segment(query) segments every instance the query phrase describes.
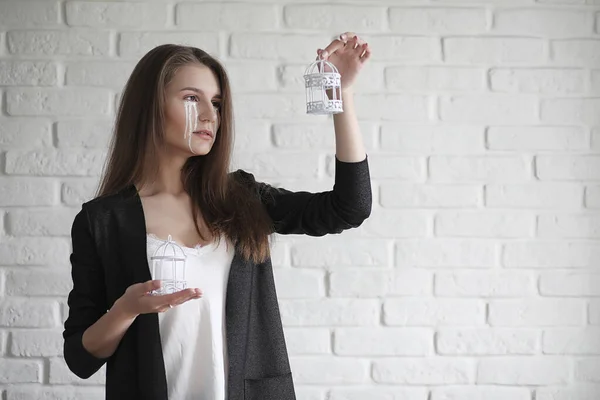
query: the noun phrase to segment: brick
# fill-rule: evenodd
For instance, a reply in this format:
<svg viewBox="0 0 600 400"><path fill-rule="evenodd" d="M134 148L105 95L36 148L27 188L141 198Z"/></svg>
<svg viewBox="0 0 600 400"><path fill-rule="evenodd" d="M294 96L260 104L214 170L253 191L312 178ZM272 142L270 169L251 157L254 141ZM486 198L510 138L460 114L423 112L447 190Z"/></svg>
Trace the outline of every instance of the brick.
<svg viewBox="0 0 600 400"><path fill-rule="evenodd" d="M492 69L489 74L490 78L490 84L492 91L510 93L562 94L567 94L582 93L584 90L586 78L583 71L572 69L543 69L523 68L521 69Z"/></svg>
<svg viewBox="0 0 600 400"><path fill-rule="evenodd" d="M474 8L410 8L392 7L389 11L390 29L395 33L420 34L429 35L433 32L441 35L448 34L462 35L473 34L482 34L487 32L487 21L486 10Z"/></svg>
<svg viewBox="0 0 600 400"><path fill-rule="evenodd" d="M539 155L535 157L537 177L542 180L600 180L600 156L594 155L547 155L549 156Z"/></svg>
<svg viewBox="0 0 600 400"><path fill-rule="evenodd" d="M325 293L325 271L308 270L297 268L275 268L274 270L279 298L316 298L323 297Z"/></svg>
<svg viewBox="0 0 600 400"><path fill-rule="evenodd" d="M290 355L320 355L331 354L331 334L329 329L325 328L303 328L285 328L285 334L286 344Z"/></svg>
<svg viewBox="0 0 600 400"><path fill-rule="evenodd" d="M452 63L474 65L486 65L490 64L497 65L537 63L542 63L546 61L544 41L540 39L528 38L521 38L463 37L461 38L447 38L443 39L444 59L447 62Z"/></svg>
<svg viewBox="0 0 600 400"><path fill-rule="evenodd" d="M28 331L22 330L12 332L10 342L10 355L17 357L55 357L63 354L63 347L64 341L62 335L62 331L58 330L38 329Z"/></svg>
<svg viewBox="0 0 600 400"><path fill-rule="evenodd" d="M535 390L535 400L567 400L571 399L584 400L595 400L600 390L600 385L589 385L591 384L579 385L575 383L565 387L540 387Z"/></svg>
<svg viewBox="0 0 600 400"><path fill-rule="evenodd" d="M5 327L26 328L52 328L57 326L58 320L58 310L57 303L48 300L18 299L5 299L0 302L0 325Z"/></svg>
<svg viewBox="0 0 600 400"><path fill-rule="evenodd" d="M383 123L381 129L381 148L396 153L439 154L455 154L482 153L484 150L484 127L454 126L406 126L405 124Z"/></svg>
<svg viewBox="0 0 600 400"><path fill-rule="evenodd" d="M487 132L487 139L488 149L494 150L528 151L545 150L583 150L587 148L587 138L583 129L576 127L490 127Z"/></svg>
<svg viewBox="0 0 600 400"><path fill-rule="evenodd" d="M287 154L271 152L265 152L261 153L241 153L236 161L234 170L239 168L246 169L254 174L257 179L290 177L291 178L316 178L319 173L319 155L314 153L297 153Z"/></svg>
<svg viewBox="0 0 600 400"><path fill-rule="evenodd" d="M372 179L393 179L396 181L424 181L426 178L426 159L421 157L393 156L389 155L378 155L369 160L369 168Z"/></svg>
<svg viewBox="0 0 600 400"><path fill-rule="evenodd" d="M249 118L262 119L287 119L301 117L308 119L306 112L306 102L304 97L284 94L251 94L243 93L237 95L233 101L233 106L236 111L236 117L245 119Z"/></svg>
<svg viewBox="0 0 600 400"><path fill-rule="evenodd" d="M497 263L497 259L498 248L494 242L490 240L472 239L430 239L426 240L400 240L396 242L395 256L397 267L451 267L484 268L495 266Z"/></svg>
<svg viewBox="0 0 600 400"><path fill-rule="evenodd" d="M348 297L361 297L365 298L374 297L385 296L389 291L393 277L392 271L386 270L349 270L345 269L340 271L333 271L329 277L330 286L329 293L329 297L339 297L343 298Z"/></svg>
<svg viewBox="0 0 600 400"><path fill-rule="evenodd" d="M336 355L349 356L366 356L370 357L387 356L427 356L433 354L433 345L434 333L432 329L414 328L340 328L334 330L334 351Z"/></svg>
<svg viewBox="0 0 600 400"><path fill-rule="evenodd" d="M577 214L543 214L538 217L538 236L544 238L580 238L585 239L600 238L600 214L596 213L581 213Z"/></svg>
<svg viewBox="0 0 600 400"><path fill-rule="evenodd" d="M587 358L574 360L574 365L573 380L576 382L581 382L600 383L600 357L589 357Z"/></svg>
<svg viewBox="0 0 600 400"><path fill-rule="evenodd" d="M505 387L493 385L474 385L468 386L434 387L431 392L431 400L503 400L507 399L516 400L531 400L530 390L525 387Z"/></svg>
<svg viewBox="0 0 600 400"><path fill-rule="evenodd" d="M599 340L600 336L600 328L592 327L587 327L583 328L557 328L544 330L542 338L542 349L544 354L571 355L582 355L587 356L593 354L595 355L600 354Z"/></svg>
<svg viewBox="0 0 600 400"><path fill-rule="evenodd" d="M416 95L381 95L365 94L356 98L356 110L358 119L381 120L388 121L425 122L430 119L430 99L428 96Z"/></svg>
<svg viewBox="0 0 600 400"><path fill-rule="evenodd" d="M0 242L0 265L52 265L56 264L61 265L65 265L68 261L70 253L69 241L59 238L47 238L43 237L31 238L16 238L8 237Z"/></svg>
<svg viewBox="0 0 600 400"><path fill-rule="evenodd" d="M29 151L15 150L9 151L6 155L6 174L18 174L52 176L58 175L95 176L99 176L106 157L105 151L99 150L75 151L71 150L67 151L49 149L40 151Z"/></svg>
<svg viewBox="0 0 600 400"><path fill-rule="evenodd" d="M427 213L411 211L410 212L393 210L387 210L383 209L373 213L358 229L349 230L343 233L348 238L410 238L430 236L432 217Z"/></svg>
<svg viewBox="0 0 600 400"><path fill-rule="evenodd" d="M86 179L80 178L82 179L71 179L63 183L61 189L61 201L68 206L79 206L83 203L92 199L98 185L97 179L92 178Z"/></svg>
<svg viewBox="0 0 600 400"><path fill-rule="evenodd" d="M105 365L97 372L87 379L80 379L68 369L64 358L60 357L49 358L49 383L52 385L103 385L105 381L106 369Z"/></svg>
<svg viewBox="0 0 600 400"><path fill-rule="evenodd" d="M390 326L424 326L428 327L449 326L474 326L483 325L485 321L485 303L479 300L473 299L447 299L425 298L406 298L404 299L387 299L384 301L383 312L384 324Z"/></svg>
<svg viewBox="0 0 600 400"><path fill-rule="evenodd" d="M395 268L393 272L392 282L390 283L388 295L391 296L412 296L431 295L433 292L433 275L431 272L422 270L415 268Z"/></svg>
<svg viewBox="0 0 600 400"><path fill-rule="evenodd" d="M371 266L382 267L388 265L388 242L382 239L371 240L367 239L354 240L351 247L346 239L335 237L337 238L329 238L325 241L306 241L295 243L291 249L291 261L293 266L304 267L337 267L360 266Z"/></svg>
<svg viewBox="0 0 600 400"><path fill-rule="evenodd" d="M600 186L588 186L585 190L585 204L587 208L600 208Z"/></svg>
<svg viewBox="0 0 600 400"><path fill-rule="evenodd" d="M69 120L59 121L56 123L57 145L60 148L95 149L108 149L109 142L113 133L113 121L106 119L95 119L75 120Z"/></svg>
<svg viewBox="0 0 600 400"><path fill-rule="evenodd" d="M17 88L7 90L6 97L6 109L9 115L16 116L35 116L39 115L46 116L64 115L81 117L83 115L107 115L109 111L109 104L110 94L108 90L102 89L60 89Z"/></svg>
<svg viewBox="0 0 600 400"><path fill-rule="evenodd" d="M368 39L369 46L375 51L382 48L382 51L377 55L378 61L404 61L413 64L429 63L434 62L441 61L442 55L442 50L440 40L436 38L405 36L373 36Z"/></svg>
<svg viewBox="0 0 600 400"><path fill-rule="evenodd" d="M550 326L561 325L565 326L580 325L585 321L585 301L577 299L530 299L520 299L492 300L489 304L489 322L491 326L516 327Z"/></svg>
<svg viewBox="0 0 600 400"><path fill-rule="evenodd" d="M596 94L600 93L600 70L592 70L591 72L590 87L590 91Z"/></svg>
<svg viewBox="0 0 600 400"><path fill-rule="evenodd" d="M438 67L432 67L422 66L416 67L410 66L396 67L392 66L385 69L385 77L386 89L389 91L429 91L433 92L444 91L454 92L465 91L479 91L484 90L486 83L486 77L485 70L478 68Z"/></svg>
<svg viewBox="0 0 600 400"><path fill-rule="evenodd" d="M600 61L600 41L596 40L582 39L573 39L571 40L562 40L552 41L550 44L550 53L553 61L562 64L582 66L597 66Z"/></svg>
<svg viewBox="0 0 600 400"><path fill-rule="evenodd" d="M123 32L119 34L118 47L118 54L123 57L136 59L142 56L152 49L165 43L170 43L198 47L213 56L218 57L220 53L219 48L219 38L218 33L210 32Z"/></svg>
<svg viewBox="0 0 600 400"><path fill-rule="evenodd" d="M20 2L0 2L0 24L4 27L14 26L19 28L28 27L39 27L41 24L51 26L60 24L60 2L56 1L24 1Z"/></svg>
<svg viewBox="0 0 600 400"><path fill-rule="evenodd" d="M285 149L320 149L327 148L331 149L335 148L335 137L333 127L329 124L306 124L274 123L272 129L272 141L275 147ZM370 122L359 122L359 126L366 150L374 150L376 139L378 132L377 125ZM236 140L240 135L236 131ZM252 137L257 133L253 132Z"/></svg>
<svg viewBox="0 0 600 400"><path fill-rule="evenodd" d="M522 184L490 185L486 185L485 190L485 203L487 207L552 209L557 208L579 208L583 203L583 189L579 184L561 183L524 183Z"/></svg>
<svg viewBox="0 0 600 400"><path fill-rule="evenodd" d="M43 178L23 178L25 177L12 178L0 177L0 185L4 190L0 191L0 206L49 206L56 204L56 184L51 180Z"/></svg>
<svg viewBox="0 0 600 400"><path fill-rule="evenodd" d="M9 210L6 224L8 233L14 236L69 236L71 231L71 224L75 216L79 209L66 209L52 208L41 210L26 209L18 210Z"/></svg>
<svg viewBox="0 0 600 400"><path fill-rule="evenodd" d="M66 269L59 271L43 271L30 269L26 271L11 271L6 274L6 293L10 296L67 296L72 288L72 281L70 271Z"/></svg>
<svg viewBox="0 0 600 400"><path fill-rule="evenodd" d="M539 286L540 294L544 296L570 296L577 297L600 296L600 288L598 285L600 282L600 275L592 273L570 271L568 272L548 272L541 274L539 281Z"/></svg>
<svg viewBox="0 0 600 400"><path fill-rule="evenodd" d="M373 364L373 380L377 383L401 384L416 385L447 385L466 384L473 381L474 371L474 365L472 361L458 358L451 359L438 357L429 359L418 358L377 359Z"/></svg>
<svg viewBox="0 0 600 400"><path fill-rule="evenodd" d="M589 268L594 266L595 260L600 254L600 246L593 243L589 243L575 242L571 243L563 241L557 242L542 241L532 242L509 243L503 244L502 255L502 265L508 268Z"/></svg>
<svg viewBox="0 0 600 400"><path fill-rule="evenodd" d="M443 156L431 156L429 159L429 169L430 179L439 182L519 182L531 179L532 172L531 171L530 163L524 156Z"/></svg>
<svg viewBox="0 0 600 400"><path fill-rule="evenodd" d="M443 328L436 334L436 348L439 354L446 355L469 355L474 356L499 355L531 355L539 353L540 343L540 336L539 331L532 329L480 328L466 328Z"/></svg>
<svg viewBox="0 0 600 400"><path fill-rule="evenodd" d="M158 3L145 3L129 2L125 3L107 2L96 2L70 1L66 3L66 21L69 26L81 26L99 28L146 28L155 30L160 29L166 26L168 15L167 8L164 4Z"/></svg>
<svg viewBox="0 0 600 400"><path fill-rule="evenodd" d="M372 326L377 324L380 319L380 312L381 306L379 301L374 299L326 299L304 300L292 300L284 299L280 301L282 321L285 326L303 327L324 326Z"/></svg>
<svg viewBox="0 0 600 400"><path fill-rule="evenodd" d="M5 150L23 148L42 148L52 146L51 124L49 120L37 119L31 120L19 118L2 118L0 121L0 146Z"/></svg>
<svg viewBox="0 0 600 400"><path fill-rule="evenodd" d="M428 392L426 388L414 387L390 386L392 387L370 386L366 388L353 386L355 387L347 386L349 387L336 387L331 389L328 393L327 400L360 400L368 398L370 400L389 400L393 399L404 400L426 400L428 397Z"/></svg>
<svg viewBox="0 0 600 400"><path fill-rule="evenodd" d="M317 36L313 35L307 35L272 33L233 33L230 38L229 49L229 56L236 59L285 60L288 62L304 62L316 58L316 49L320 47L327 39L322 35Z"/></svg>
<svg viewBox="0 0 600 400"><path fill-rule="evenodd" d="M524 297L536 294L536 281L530 273L525 273L498 271L493 272L489 271L441 272L437 273L435 277L435 295L440 296L483 297Z"/></svg>
<svg viewBox="0 0 600 400"><path fill-rule="evenodd" d="M387 19L386 8L379 7L352 5L323 5L291 4L284 7L284 20L287 27L295 29L338 31L343 32L347 27L351 26L354 32L377 31L384 31Z"/></svg>
<svg viewBox="0 0 600 400"><path fill-rule="evenodd" d="M213 31L250 31L273 30L279 27L279 9L273 4L223 4L213 3L203 4L181 3L176 5L175 14L176 25L186 29Z"/></svg>
<svg viewBox="0 0 600 400"><path fill-rule="evenodd" d="M480 360L477 371L477 383L507 385L505 384L520 385L563 385L568 382L570 373L569 366L565 359L561 357L543 356L532 357L527 357L493 358L488 358Z"/></svg>
<svg viewBox="0 0 600 400"><path fill-rule="evenodd" d="M493 32L501 34L542 37L578 37L590 35L593 31L593 20L589 12L585 11L560 9L532 9L499 9L494 12L494 25Z"/></svg>
<svg viewBox="0 0 600 400"><path fill-rule="evenodd" d="M255 61L228 61L225 65L230 83L231 89L234 97L239 93L248 93L257 92L276 91L278 87L277 76L277 69L275 64L271 62ZM248 71L252 70L252 79L248 79ZM299 89L304 89L304 85L300 85Z"/></svg>
<svg viewBox="0 0 600 400"><path fill-rule="evenodd" d="M445 96L440 99L440 117L442 121L452 122L475 123L480 123L500 125L511 125L525 123L534 123L537 119L537 98L527 95L518 95L492 94L490 95L469 95Z"/></svg>
<svg viewBox="0 0 600 400"><path fill-rule="evenodd" d="M300 399L311 400L321 400L325 399L326 390L325 388L315 387L298 386L294 388L296 396Z"/></svg>
<svg viewBox="0 0 600 400"><path fill-rule="evenodd" d="M541 100L541 122L548 124L584 124L595 125L600 124L600 117L596 111L600 105L600 99L594 98L565 98L563 99L545 99Z"/></svg>
<svg viewBox="0 0 600 400"><path fill-rule="evenodd" d="M55 56L108 56L110 52L110 32L106 31L90 30L54 30L52 31L9 31L7 34L7 41L9 52L13 54L22 55Z"/></svg>
<svg viewBox="0 0 600 400"><path fill-rule="evenodd" d="M346 358L342 359L313 357L294 357L290 359L291 366L294 376L294 382L301 384L334 384L341 385L348 384L367 383L369 380L369 360Z"/></svg>
<svg viewBox="0 0 600 400"><path fill-rule="evenodd" d="M600 325L600 303L598 300L594 299L590 301L588 307L588 321L590 325Z"/></svg>
<svg viewBox="0 0 600 400"><path fill-rule="evenodd" d="M475 207L481 203L482 195L482 191L481 187L473 185L455 184L413 184L382 183L381 188L380 197L382 206L386 208L468 208Z"/></svg>
<svg viewBox="0 0 600 400"><path fill-rule="evenodd" d="M0 85L9 86L53 86L57 85L57 65L51 62L21 61L6 61L0 61Z"/></svg>
<svg viewBox="0 0 600 400"><path fill-rule="evenodd" d="M78 400L82 399L91 400L101 400L105 399L105 391L103 387L93 387L89 388L81 387L63 387L57 386L53 387L43 386L36 386L28 385L22 387L12 386L6 390L7 400Z"/></svg>
<svg viewBox="0 0 600 400"><path fill-rule="evenodd" d="M41 383L42 379L42 363L38 360L18 360L4 359L0 361L0 383L5 384L28 383Z"/></svg>
<svg viewBox="0 0 600 400"><path fill-rule="evenodd" d="M134 67L133 63L125 62L119 62L111 61L109 62L70 62L66 64L65 80L67 86L81 86L108 87L120 89L125 85Z"/></svg>
<svg viewBox="0 0 600 400"><path fill-rule="evenodd" d="M496 237L509 238L530 237L533 235L535 224L535 215L527 213L500 213L487 211L483 212L456 212L444 211L436 215L434 232L436 236L457 237Z"/></svg>

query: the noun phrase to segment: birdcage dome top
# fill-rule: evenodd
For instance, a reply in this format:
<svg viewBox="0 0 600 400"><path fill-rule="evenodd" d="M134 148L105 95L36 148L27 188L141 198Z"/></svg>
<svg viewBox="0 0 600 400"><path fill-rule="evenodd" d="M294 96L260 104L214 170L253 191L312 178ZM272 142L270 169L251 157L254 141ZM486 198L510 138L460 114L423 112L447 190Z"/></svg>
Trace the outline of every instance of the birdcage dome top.
<svg viewBox="0 0 600 400"><path fill-rule="evenodd" d="M156 248L151 259L158 260L185 261L187 256L186 256L185 252L181 246L173 240L171 235L168 235L167 240Z"/></svg>

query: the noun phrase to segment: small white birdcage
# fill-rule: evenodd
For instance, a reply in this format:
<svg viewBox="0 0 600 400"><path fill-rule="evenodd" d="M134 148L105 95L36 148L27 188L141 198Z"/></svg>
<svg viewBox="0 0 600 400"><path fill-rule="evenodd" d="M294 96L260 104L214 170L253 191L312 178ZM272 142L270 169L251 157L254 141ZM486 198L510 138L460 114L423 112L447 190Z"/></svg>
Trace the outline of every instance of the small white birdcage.
<svg viewBox="0 0 600 400"><path fill-rule="evenodd" d="M335 65L325 60L320 59L309 65L304 74L305 81L307 112L309 114L335 114L343 112L341 93L341 77Z"/></svg>
<svg viewBox="0 0 600 400"><path fill-rule="evenodd" d="M161 295L173 293L185 289L187 285L185 277L186 255L182 248L172 239L171 235L168 235L167 241L158 247L151 258L151 270L152 280L161 280L161 287L151 292L154 295Z"/></svg>

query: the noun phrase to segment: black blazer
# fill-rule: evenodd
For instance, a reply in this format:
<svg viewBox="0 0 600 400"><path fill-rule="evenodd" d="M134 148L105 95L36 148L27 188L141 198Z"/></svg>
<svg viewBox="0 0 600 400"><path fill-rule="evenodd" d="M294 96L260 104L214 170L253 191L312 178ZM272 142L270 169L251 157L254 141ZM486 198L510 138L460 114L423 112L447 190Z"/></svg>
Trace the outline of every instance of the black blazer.
<svg viewBox="0 0 600 400"><path fill-rule="evenodd" d="M95 199L83 204L73 223L71 256L73 288L68 297L69 314L64 324L64 356L69 369L81 378L89 378L106 362L106 398L112 400L167 400L167 387L157 313L138 315L125 334L113 355L106 359L98 359L82 346L82 333L105 313L130 285L151 279L146 250L146 227L140 199L134 186L130 186L116 194ZM283 332L270 258L260 265L244 260L236 248L229 275L226 294L226 338L229 364L228 377L228 400L295 400L294 386ZM231 174L247 183L260 198L272 220L275 233L320 236L359 226L370 214L372 199L370 179L367 160L355 163L344 163L337 160L334 190L320 193L293 192L256 182L252 174L239 170Z"/></svg>

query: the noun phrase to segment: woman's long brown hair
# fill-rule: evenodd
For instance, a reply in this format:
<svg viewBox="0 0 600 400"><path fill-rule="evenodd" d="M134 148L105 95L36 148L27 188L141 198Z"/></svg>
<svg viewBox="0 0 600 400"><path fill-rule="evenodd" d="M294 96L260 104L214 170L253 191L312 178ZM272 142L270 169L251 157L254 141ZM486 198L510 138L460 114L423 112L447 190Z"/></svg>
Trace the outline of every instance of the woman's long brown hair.
<svg viewBox="0 0 600 400"><path fill-rule="evenodd" d="M199 217L203 220L213 237L219 239L222 233L235 242L241 253L246 259L256 262L264 261L269 256L269 235L272 231L272 224L256 193L247 185L234 179L229 172L233 141L233 117L230 84L225 70L218 60L198 48L169 44L153 48L138 62L127 82L121 97L107 159L96 197L114 194L136 183L152 181L158 173L157 154L164 141L165 88L175 75L178 69L189 64L201 64L209 68L216 76L221 92L220 124L213 147L207 155L190 157L182 169L181 178L185 189L192 199L194 220L198 234L202 237L198 223Z"/></svg>

